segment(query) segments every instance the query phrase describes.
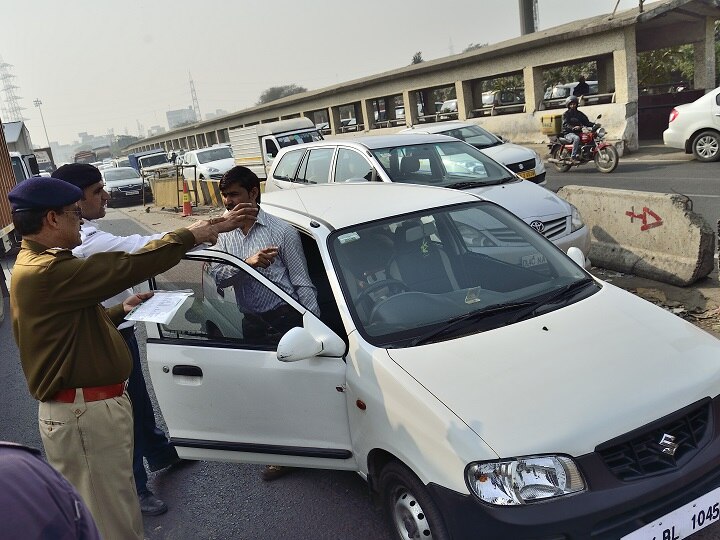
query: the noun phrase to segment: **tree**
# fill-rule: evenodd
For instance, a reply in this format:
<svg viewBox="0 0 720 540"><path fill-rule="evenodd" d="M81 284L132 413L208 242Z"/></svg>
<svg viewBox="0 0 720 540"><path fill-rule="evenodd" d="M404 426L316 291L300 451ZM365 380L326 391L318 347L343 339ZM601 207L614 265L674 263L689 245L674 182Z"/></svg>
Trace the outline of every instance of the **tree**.
<svg viewBox="0 0 720 540"><path fill-rule="evenodd" d="M487 46L488 44L489 43L485 43L479 44L481 43L470 43L468 46L463 49L462 53L464 53L482 48Z"/></svg>
<svg viewBox="0 0 720 540"><path fill-rule="evenodd" d="M411 61L411 65L422 63L425 60L423 60L421 51L417 51L413 56Z"/></svg>
<svg viewBox="0 0 720 540"><path fill-rule="evenodd" d="M258 100L257 105L263 104L296 94L306 92L307 88L293 84L287 85L270 87L262 92Z"/></svg>

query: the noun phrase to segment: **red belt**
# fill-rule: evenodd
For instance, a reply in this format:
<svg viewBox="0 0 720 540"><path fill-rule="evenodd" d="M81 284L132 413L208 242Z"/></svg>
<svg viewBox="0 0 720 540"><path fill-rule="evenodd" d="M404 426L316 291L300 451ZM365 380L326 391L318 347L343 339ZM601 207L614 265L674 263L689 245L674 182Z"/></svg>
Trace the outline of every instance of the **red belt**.
<svg viewBox="0 0 720 540"><path fill-rule="evenodd" d="M121 396L125 390L126 384L123 382L117 384L93 387L86 387L82 388L84 401L88 402L93 401L97 401ZM74 403L76 395L76 389L64 389L57 392L50 400L57 401L65 403Z"/></svg>

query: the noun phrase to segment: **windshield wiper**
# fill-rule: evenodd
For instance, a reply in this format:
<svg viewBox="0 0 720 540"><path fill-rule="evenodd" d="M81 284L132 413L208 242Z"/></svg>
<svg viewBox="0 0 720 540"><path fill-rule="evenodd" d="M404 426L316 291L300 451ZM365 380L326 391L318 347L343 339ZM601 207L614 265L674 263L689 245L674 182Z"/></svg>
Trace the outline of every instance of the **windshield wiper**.
<svg viewBox="0 0 720 540"><path fill-rule="evenodd" d="M443 187L448 187L452 189L468 189L478 187L483 187L490 184L485 182L475 181L465 181L461 182L457 182Z"/></svg>
<svg viewBox="0 0 720 540"><path fill-rule="evenodd" d="M554 304L571 297L595 282L592 278L587 277L565 285L555 290L534 303L527 309L515 315L507 324L511 324L522 320L531 316L535 315L537 310L542 306Z"/></svg>
<svg viewBox="0 0 720 540"><path fill-rule="evenodd" d="M466 325L467 323L504 312L523 308L536 305L534 302L524 301L524 302L493 304L485 307L450 319L441 327L433 330L412 340L409 346L416 346L430 342L441 336L451 332Z"/></svg>

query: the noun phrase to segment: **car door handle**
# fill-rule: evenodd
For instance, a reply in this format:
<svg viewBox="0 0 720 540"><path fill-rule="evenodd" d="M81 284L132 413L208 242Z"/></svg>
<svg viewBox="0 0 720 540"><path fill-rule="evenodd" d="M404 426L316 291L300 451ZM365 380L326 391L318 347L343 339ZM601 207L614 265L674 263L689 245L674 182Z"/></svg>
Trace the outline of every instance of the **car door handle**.
<svg viewBox="0 0 720 540"><path fill-rule="evenodd" d="M187 365L177 365L172 367L172 374L177 375L197 377L202 377L203 374L201 368L197 366Z"/></svg>

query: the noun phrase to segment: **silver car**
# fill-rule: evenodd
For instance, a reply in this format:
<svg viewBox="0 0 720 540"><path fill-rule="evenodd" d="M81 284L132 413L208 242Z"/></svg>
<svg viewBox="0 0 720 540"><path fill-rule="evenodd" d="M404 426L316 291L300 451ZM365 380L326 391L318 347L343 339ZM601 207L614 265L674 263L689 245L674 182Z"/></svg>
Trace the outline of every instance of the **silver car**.
<svg viewBox="0 0 720 540"><path fill-rule="evenodd" d="M553 193L529 181L525 181L513 171L492 159L472 145L444 135L417 134L411 135L395 135L329 140L293 146L281 150L274 162L265 187L267 192L333 182L366 181L399 182L465 190L505 207L564 251L575 246L587 254L591 237L576 208ZM510 248L516 239L499 231L495 240Z"/></svg>

